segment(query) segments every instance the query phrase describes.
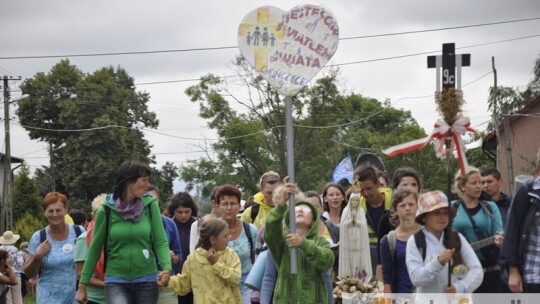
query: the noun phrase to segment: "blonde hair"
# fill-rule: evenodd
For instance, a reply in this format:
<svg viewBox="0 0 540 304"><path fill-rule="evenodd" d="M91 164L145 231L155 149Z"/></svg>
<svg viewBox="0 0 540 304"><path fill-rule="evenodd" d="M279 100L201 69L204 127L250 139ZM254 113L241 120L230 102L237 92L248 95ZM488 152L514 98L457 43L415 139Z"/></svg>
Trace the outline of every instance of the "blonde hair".
<svg viewBox="0 0 540 304"><path fill-rule="evenodd" d="M95 197L91 203L92 213L92 215L93 217L101 205L103 205L106 199L107 194L100 194L96 197Z"/></svg>
<svg viewBox="0 0 540 304"><path fill-rule="evenodd" d="M19 248L20 250L27 249L28 249L29 243L25 241L23 242L21 242Z"/></svg>
<svg viewBox="0 0 540 304"><path fill-rule="evenodd" d="M268 183L274 185L272 184L279 183L280 181L280 177L278 173L274 171L267 171L269 172L265 172L260 178L258 186L259 189L262 189L265 184Z"/></svg>
<svg viewBox="0 0 540 304"><path fill-rule="evenodd" d="M466 183L471 175L476 174L480 174L480 170L475 167L469 166L465 168L465 174L461 176L461 171L458 170L455 175L454 191L461 197L463 195L463 191L462 188Z"/></svg>
<svg viewBox="0 0 540 304"><path fill-rule="evenodd" d="M209 219L204 219L200 225L199 238L197 243L196 248L202 247L204 249L209 250L212 246L210 239L212 236L217 237L222 231L228 227L228 225L223 219L219 218L213 218Z"/></svg>

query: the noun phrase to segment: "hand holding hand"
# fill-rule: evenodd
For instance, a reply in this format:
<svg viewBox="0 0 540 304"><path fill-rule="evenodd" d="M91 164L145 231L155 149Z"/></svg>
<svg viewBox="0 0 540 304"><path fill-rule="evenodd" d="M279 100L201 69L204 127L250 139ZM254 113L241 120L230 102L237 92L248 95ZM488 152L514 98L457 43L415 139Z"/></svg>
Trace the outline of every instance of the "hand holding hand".
<svg viewBox="0 0 540 304"><path fill-rule="evenodd" d="M207 253L207 257L210 263L213 265L217 262L219 258L217 254L217 252L214 248L210 248Z"/></svg>
<svg viewBox="0 0 540 304"><path fill-rule="evenodd" d="M289 248L296 248L300 247L300 246L304 240L304 237L298 234L299 233L296 233L292 234L288 234L286 238L286 241Z"/></svg>
<svg viewBox="0 0 540 304"><path fill-rule="evenodd" d="M166 270L164 271L160 271L158 274L158 285L161 286L168 286L171 275L171 274L170 270Z"/></svg>
<svg viewBox="0 0 540 304"><path fill-rule="evenodd" d="M438 257L437 259L440 264L442 265L446 265L450 261L455 250L454 248L450 249L447 249L442 252Z"/></svg>

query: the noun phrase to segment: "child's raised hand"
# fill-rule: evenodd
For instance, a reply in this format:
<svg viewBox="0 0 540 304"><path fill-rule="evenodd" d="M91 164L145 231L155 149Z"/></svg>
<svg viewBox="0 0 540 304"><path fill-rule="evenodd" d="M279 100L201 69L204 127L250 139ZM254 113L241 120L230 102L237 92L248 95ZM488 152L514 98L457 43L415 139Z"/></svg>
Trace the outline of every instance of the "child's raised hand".
<svg viewBox="0 0 540 304"><path fill-rule="evenodd" d="M297 233L293 233L295 234L288 234L286 238L286 241L289 248L299 248L302 243L304 239L304 237L303 237Z"/></svg>
<svg viewBox="0 0 540 304"><path fill-rule="evenodd" d="M219 256L218 258L217 252L214 248L210 248L207 253L207 257L210 263L213 265L216 263L217 263Z"/></svg>

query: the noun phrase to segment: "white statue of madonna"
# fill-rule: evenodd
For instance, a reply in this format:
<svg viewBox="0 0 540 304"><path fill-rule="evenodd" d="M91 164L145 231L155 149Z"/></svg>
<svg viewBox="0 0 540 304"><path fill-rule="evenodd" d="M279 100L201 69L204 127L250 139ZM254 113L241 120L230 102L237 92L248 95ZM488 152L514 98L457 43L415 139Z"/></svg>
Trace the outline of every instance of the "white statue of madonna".
<svg viewBox="0 0 540 304"><path fill-rule="evenodd" d="M360 205L360 193L355 192L351 194L349 201L342 214L340 230L339 265L338 272L338 276L356 276L363 271L369 277L373 276L372 271L368 231L367 223L364 211Z"/></svg>

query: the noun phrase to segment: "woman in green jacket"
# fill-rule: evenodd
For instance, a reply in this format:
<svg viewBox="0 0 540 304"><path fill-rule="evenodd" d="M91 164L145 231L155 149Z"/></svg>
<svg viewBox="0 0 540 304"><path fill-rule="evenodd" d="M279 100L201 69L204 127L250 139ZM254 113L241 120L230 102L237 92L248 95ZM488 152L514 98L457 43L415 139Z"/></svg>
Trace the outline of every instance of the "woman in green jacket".
<svg viewBox="0 0 540 304"><path fill-rule="evenodd" d="M296 233L292 234L283 230L283 219L287 219L285 224L288 228L288 221L287 198L290 193L296 193L296 186L292 184L286 184L282 198L267 218L264 238L271 254L275 261L278 268L278 276L274 293L274 303L298 303L321 304L327 302L327 290L323 274L334 264L334 257L328 241L324 238L318 235L318 229L319 217L317 208L305 201L296 202L295 213ZM297 274L291 276L290 265L290 248L297 248Z"/></svg>
<svg viewBox="0 0 540 304"><path fill-rule="evenodd" d="M94 235L82 273L76 298L81 303L87 303L86 288L100 254L102 248L105 248L105 290L108 303L130 303L155 304L158 298L159 288L157 282L159 278L167 283L170 276L171 264L167 239L161 219L159 208L154 197L146 193L149 181L150 169L145 165L136 161L125 161L119 169L112 194L107 196L106 201L96 214ZM156 259L164 270L158 273Z"/></svg>

